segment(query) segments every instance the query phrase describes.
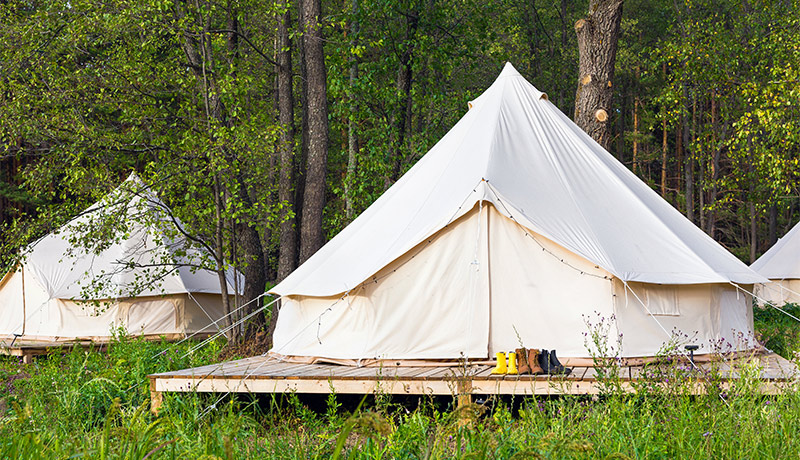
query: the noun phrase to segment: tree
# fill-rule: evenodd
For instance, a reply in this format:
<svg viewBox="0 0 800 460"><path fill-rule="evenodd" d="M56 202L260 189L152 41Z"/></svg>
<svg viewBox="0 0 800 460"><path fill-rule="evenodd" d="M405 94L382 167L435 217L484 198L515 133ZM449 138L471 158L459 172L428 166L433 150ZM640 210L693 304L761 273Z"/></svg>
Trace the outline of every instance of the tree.
<svg viewBox="0 0 800 460"><path fill-rule="evenodd" d="M576 21L575 28L578 40L579 60L579 78L577 87L574 118L575 122L604 148L609 149L611 140L609 122L613 92L613 79L623 2L622 0L590 0L588 17Z"/></svg>
<svg viewBox="0 0 800 460"><path fill-rule="evenodd" d="M327 77L325 61L323 32L321 20L321 0L301 0L304 60L307 96L304 100L308 123L308 148L303 199L303 209L301 225L299 262L303 263L315 253L324 243L322 220L325 203L328 144L329 135L328 130Z"/></svg>
<svg viewBox="0 0 800 460"><path fill-rule="evenodd" d="M287 0L279 6L277 21L278 43L278 63L276 67L277 79L277 92L279 123L281 128L279 154L280 160L278 194L280 210L280 223L279 254L277 276L278 282L286 277L295 269L297 261L297 234L295 225L294 206L295 139L294 116L294 104L292 74L292 45L290 33L291 21L291 10Z"/></svg>

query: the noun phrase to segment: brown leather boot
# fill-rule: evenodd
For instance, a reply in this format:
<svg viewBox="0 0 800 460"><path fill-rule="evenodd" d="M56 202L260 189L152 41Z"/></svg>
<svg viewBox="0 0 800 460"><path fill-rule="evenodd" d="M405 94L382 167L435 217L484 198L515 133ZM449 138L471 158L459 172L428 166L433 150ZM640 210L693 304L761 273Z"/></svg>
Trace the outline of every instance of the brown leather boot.
<svg viewBox="0 0 800 460"><path fill-rule="evenodd" d="M531 374L536 375L543 374L546 372L542 368L539 363L539 357L540 351L537 349L529 349L528 352L528 359L527 359L530 371Z"/></svg>
<svg viewBox="0 0 800 460"><path fill-rule="evenodd" d="M527 349L523 347L524 348L518 348L515 350L518 363L518 374L522 375L530 373L530 367L528 361L528 353Z"/></svg>

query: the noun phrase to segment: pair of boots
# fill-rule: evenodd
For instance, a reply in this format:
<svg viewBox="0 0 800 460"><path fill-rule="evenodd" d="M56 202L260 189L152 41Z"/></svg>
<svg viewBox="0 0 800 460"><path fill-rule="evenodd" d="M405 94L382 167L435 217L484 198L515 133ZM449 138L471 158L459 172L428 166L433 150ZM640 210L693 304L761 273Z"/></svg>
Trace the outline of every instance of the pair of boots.
<svg viewBox="0 0 800 460"><path fill-rule="evenodd" d="M528 374L537 375L546 373L541 365L539 361L540 354L538 349L532 349L520 348L516 350L516 352L519 358L519 374Z"/></svg>
<svg viewBox="0 0 800 460"><path fill-rule="evenodd" d="M567 375L571 373L572 369L564 366L557 358L555 350L549 351L544 349L539 352L537 357L538 364L545 374L556 375L562 374Z"/></svg>
<svg viewBox="0 0 800 460"><path fill-rule="evenodd" d="M517 365L517 356L516 352L509 352L506 361L506 353L502 352L496 352L497 363L495 369L492 370L491 375L517 375L520 373Z"/></svg>
<svg viewBox="0 0 800 460"><path fill-rule="evenodd" d="M495 375L506 375L529 374L535 375L542 374L561 374L568 375L572 370L563 366L556 357L555 350L548 352L548 350L518 348L513 352L508 352L508 360L506 360L506 354L502 352L496 353L497 359L497 364L490 374Z"/></svg>

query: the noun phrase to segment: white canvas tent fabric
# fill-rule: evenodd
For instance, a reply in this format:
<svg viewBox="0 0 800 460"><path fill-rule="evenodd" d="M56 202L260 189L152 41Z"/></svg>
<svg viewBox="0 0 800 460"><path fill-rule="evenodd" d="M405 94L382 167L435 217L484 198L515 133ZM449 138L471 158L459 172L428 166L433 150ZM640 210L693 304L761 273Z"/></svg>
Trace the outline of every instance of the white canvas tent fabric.
<svg viewBox="0 0 800 460"><path fill-rule="evenodd" d="M757 285L755 293L761 302L766 301L771 302L780 306L786 303L800 303L800 223L798 223L757 260L752 264L751 268L771 281L770 283Z"/></svg>
<svg viewBox="0 0 800 460"><path fill-rule="evenodd" d="M224 315L219 279L215 271L190 267L200 262L202 253L195 249L186 250L182 242L165 230L171 224L167 207L133 174L120 187L57 231L44 237L29 247L21 263L0 280L0 336L20 335L33 340L109 339L112 330L121 327L133 334L151 336L165 335L170 338L197 332L215 332L224 325L220 320ZM110 240L88 249L78 242L82 236L108 224L110 220L121 224ZM229 296L243 287L243 279L235 280L232 272L227 275Z"/></svg>
<svg viewBox="0 0 800 460"><path fill-rule="evenodd" d="M489 356L521 345L559 350L563 356L587 356L584 317L599 312L600 318L615 315L626 357L654 355L676 327L709 351L712 341L731 341L753 330L748 300L730 284L751 285L764 280L681 215L560 112L508 63L494 84L470 104L471 109L422 159L358 218L270 292L283 296L272 352L279 354L336 358L440 359Z"/></svg>

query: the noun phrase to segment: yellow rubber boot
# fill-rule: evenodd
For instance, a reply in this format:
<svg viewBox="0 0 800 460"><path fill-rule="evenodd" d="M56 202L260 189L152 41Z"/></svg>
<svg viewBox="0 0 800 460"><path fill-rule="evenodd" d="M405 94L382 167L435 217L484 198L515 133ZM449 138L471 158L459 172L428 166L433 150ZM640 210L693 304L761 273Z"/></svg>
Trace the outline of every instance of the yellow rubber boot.
<svg viewBox="0 0 800 460"><path fill-rule="evenodd" d="M497 366L492 370L491 375L503 375L507 373L507 368L506 357L505 353L501 352L497 352L496 354Z"/></svg>
<svg viewBox="0 0 800 460"><path fill-rule="evenodd" d="M517 356L515 352L508 352L508 362L507 375L518 375L517 360Z"/></svg>

